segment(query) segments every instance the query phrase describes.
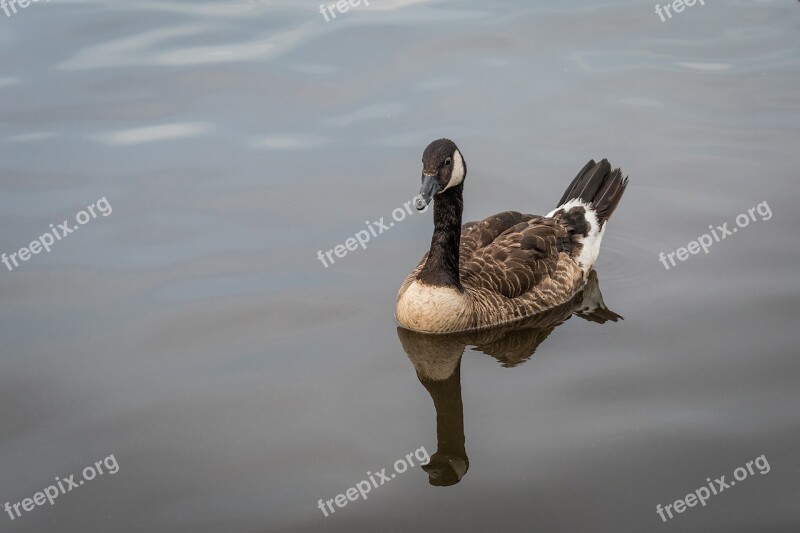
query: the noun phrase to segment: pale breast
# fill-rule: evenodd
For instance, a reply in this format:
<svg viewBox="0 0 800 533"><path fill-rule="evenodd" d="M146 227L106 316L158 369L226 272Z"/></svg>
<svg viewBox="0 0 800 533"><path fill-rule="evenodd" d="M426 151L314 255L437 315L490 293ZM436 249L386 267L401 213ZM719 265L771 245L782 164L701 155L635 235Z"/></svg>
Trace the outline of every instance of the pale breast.
<svg viewBox="0 0 800 533"><path fill-rule="evenodd" d="M396 308L396 318L403 327L420 332L439 333L463 330L470 317L470 303L464 293L452 288L427 285L415 279L398 297Z"/></svg>

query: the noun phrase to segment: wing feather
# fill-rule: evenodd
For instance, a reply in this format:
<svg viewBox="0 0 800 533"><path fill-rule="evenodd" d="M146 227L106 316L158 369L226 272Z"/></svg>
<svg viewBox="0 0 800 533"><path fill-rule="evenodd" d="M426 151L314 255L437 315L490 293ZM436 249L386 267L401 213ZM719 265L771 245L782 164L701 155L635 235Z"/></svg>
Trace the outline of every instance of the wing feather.
<svg viewBox="0 0 800 533"><path fill-rule="evenodd" d="M477 289L486 289L508 298L516 298L546 284L554 275L561 260L569 260L569 251L572 246L572 236L568 228L555 219L532 215L525 215L515 212L504 212L462 229L461 270L463 286Z"/></svg>

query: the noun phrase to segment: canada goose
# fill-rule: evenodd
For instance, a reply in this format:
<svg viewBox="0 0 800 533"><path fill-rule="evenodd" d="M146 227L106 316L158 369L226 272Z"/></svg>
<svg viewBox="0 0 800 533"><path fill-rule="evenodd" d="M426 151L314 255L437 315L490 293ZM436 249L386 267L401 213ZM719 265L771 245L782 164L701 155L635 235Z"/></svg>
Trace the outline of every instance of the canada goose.
<svg viewBox="0 0 800 533"><path fill-rule="evenodd" d="M418 332L441 333L469 331L507 323L528 317L567 302L582 288L597 257L607 221L619 203L628 181L604 159L598 163L592 160L581 170L569 186L554 211L545 216L530 215L512 211L502 212L478 222L468 222L462 226L463 190L467 169L463 156L454 142L448 139L439 139L428 145L423 154L422 185L414 206L420 211L434 200L434 231L429 251L400 287L396 302L396 317L401 326Z"/></svg>

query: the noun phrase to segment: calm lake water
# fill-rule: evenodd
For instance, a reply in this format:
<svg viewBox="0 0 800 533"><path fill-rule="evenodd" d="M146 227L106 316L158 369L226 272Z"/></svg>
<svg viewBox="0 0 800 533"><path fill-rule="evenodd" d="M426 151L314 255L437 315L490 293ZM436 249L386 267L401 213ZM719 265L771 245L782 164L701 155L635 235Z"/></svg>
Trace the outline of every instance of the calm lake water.
<svg viewBox="0 0 800 533"><path fill-rule="evenodd" d="M660 21L652 2L589 0L522 2L372 0L326 21L316 1L144 1L52 0L0 15L0 252L15 254L54 227L60 239L11 270L0 264L0 507L0 530L12 532L303 532L307 531L790 532L800 531L800 288L799 277L800 3L790 0L706 1ZM606 305L625 320L600 324L577 317L503 338L433 340L398 332L393 316L395 292L430 244L431 212L391 216L419 191L420 155L429 141L445 136L456 140L467 162L465 221L511 209L545 215L588 159L607 157L630 177L630 185L606 232L596 272ZM674 502L762 456L761 469L678 515ZM97 461L105 473L27 512L21 502L72 474L77 483ZM659 259L725 224L739 231L667 269ZM382 219L389 229L325 267L317 257ZM334 498L363 481L371 492L339 508ZM674 518L664 524L655 506L673 505ZM390 480L378 488L367 479L383 469ZM439 449L425 471L418 464Z"/></svg>

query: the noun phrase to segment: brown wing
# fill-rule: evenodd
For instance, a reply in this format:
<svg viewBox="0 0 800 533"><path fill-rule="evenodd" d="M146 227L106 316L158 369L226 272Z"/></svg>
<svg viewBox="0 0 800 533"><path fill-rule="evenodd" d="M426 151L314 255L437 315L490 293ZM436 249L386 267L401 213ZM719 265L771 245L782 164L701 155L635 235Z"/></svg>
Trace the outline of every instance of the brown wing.
<svg viewBox="0 0 800 533"><path fill-rule="evenodd" d="M462 239L461 262L461 281L467 288L486 289L509 298L515 298L532 290L554 276L562 251L569 255L574 245L573 236L558 220L534 215L524 215L514 212L506 212L491 217L467 229Z"/></svg>
<svg viewBox="0 0 800 533"><path fill-rule="evenodd" d="M462 227L462 233L460 243L460 264L463 265L470 260L476 251L485 247L490 244L498 237L510 228L518 224L529 220L535 216L531 215L526 215L513 211L505 211L489 217L481 221L465 223Z"/></svg>

